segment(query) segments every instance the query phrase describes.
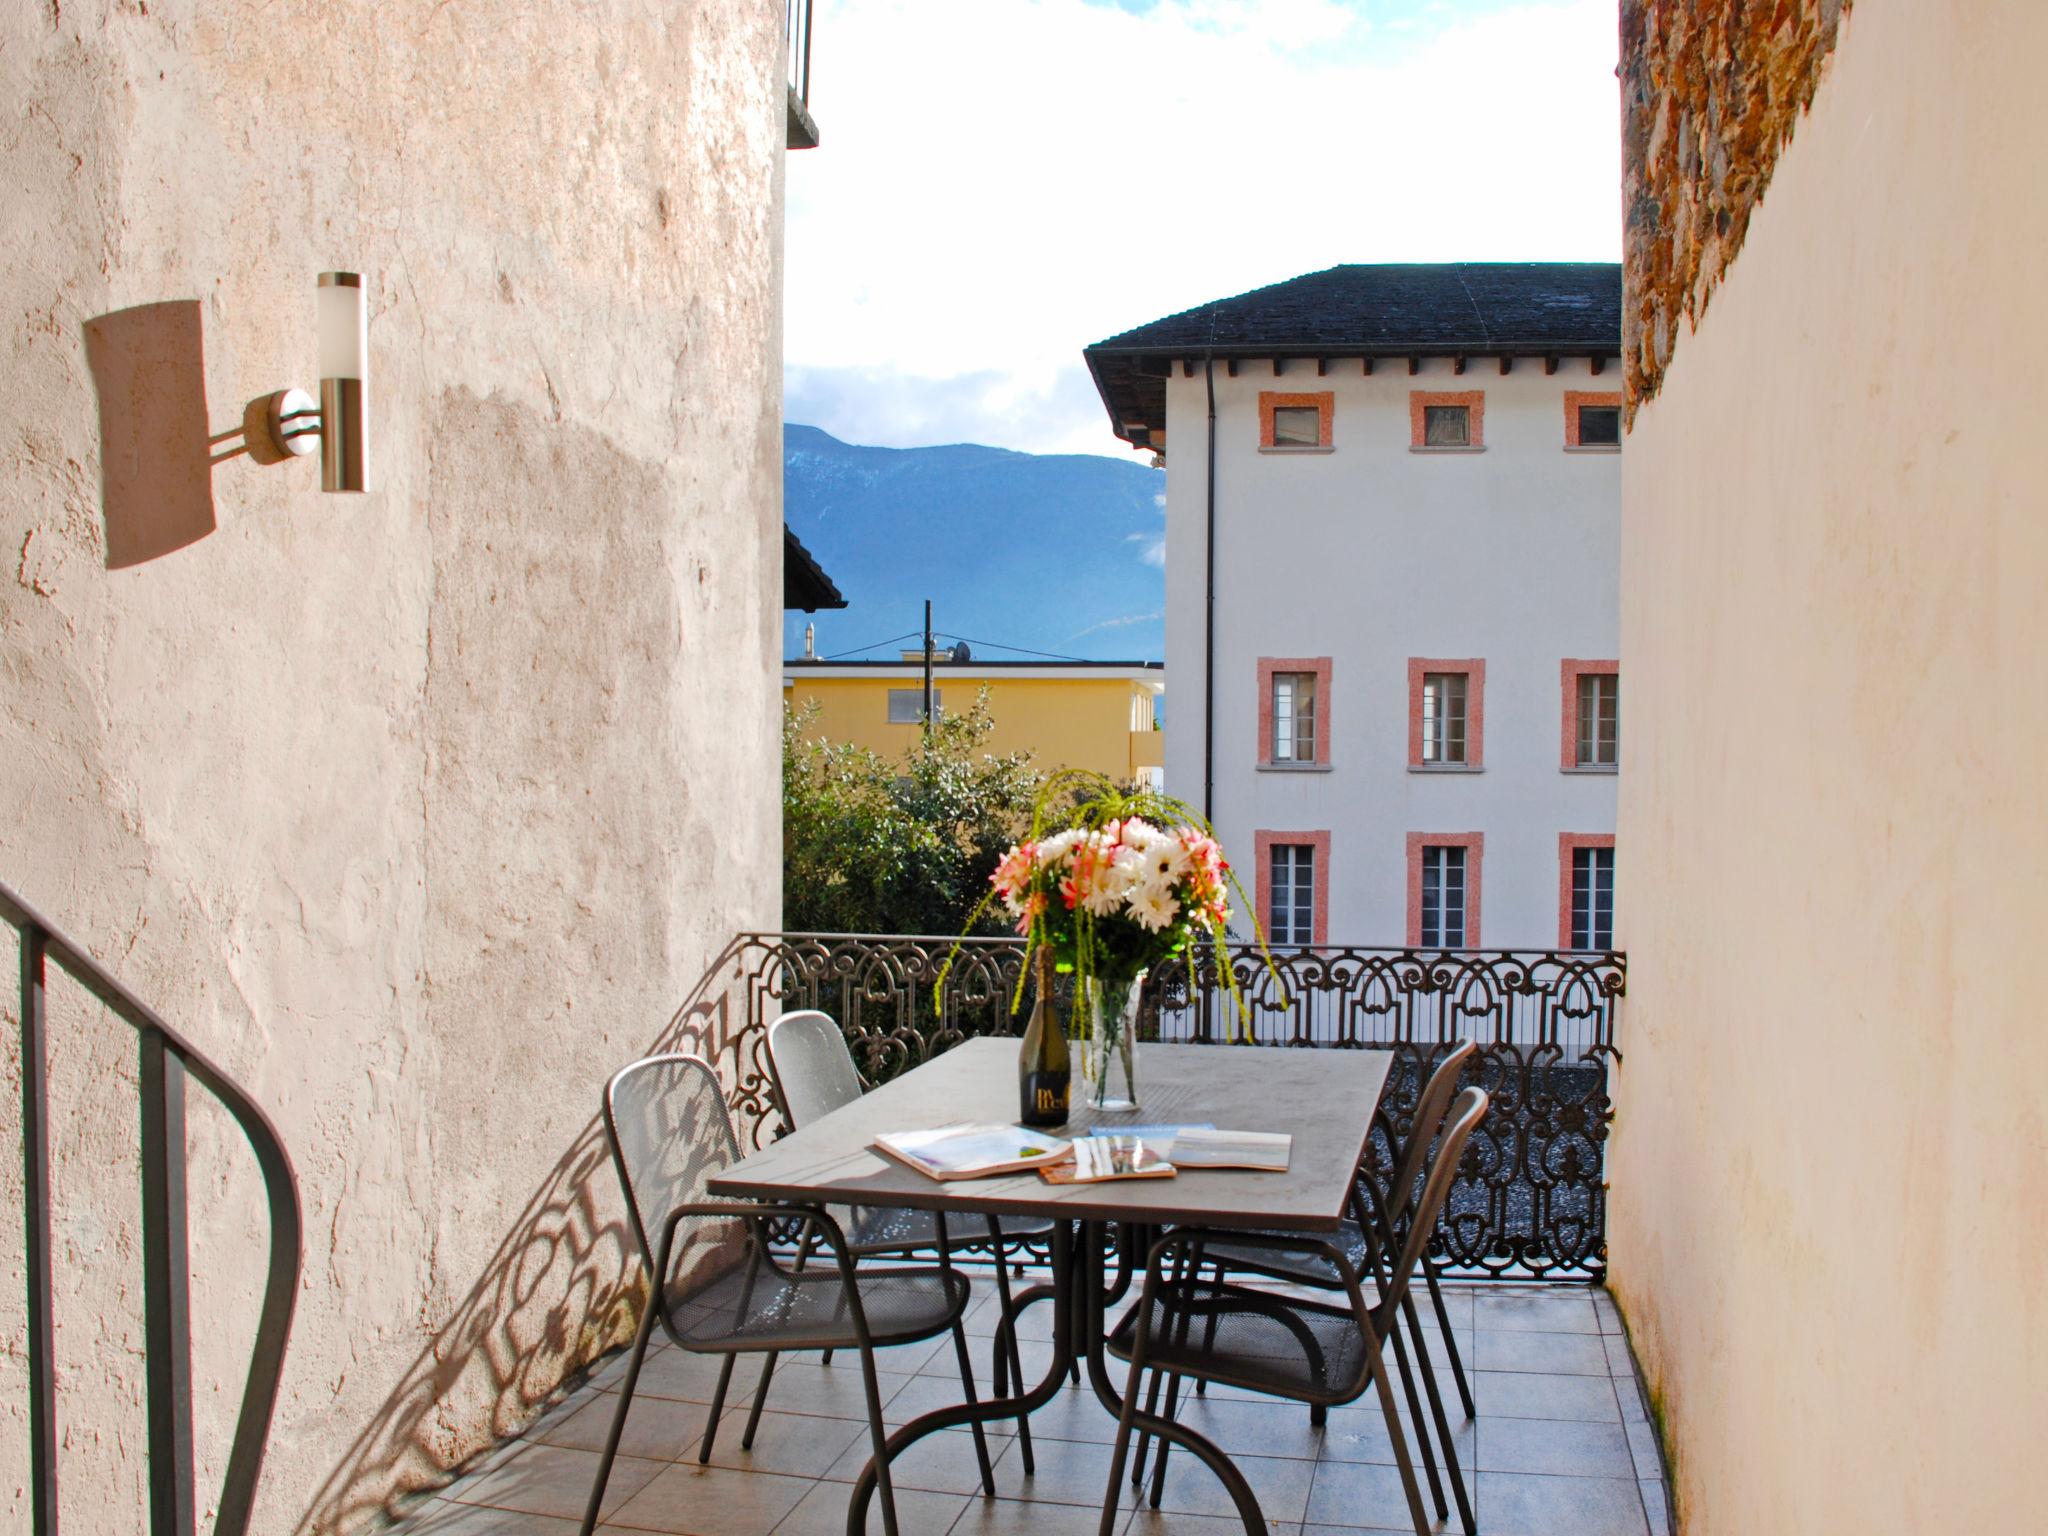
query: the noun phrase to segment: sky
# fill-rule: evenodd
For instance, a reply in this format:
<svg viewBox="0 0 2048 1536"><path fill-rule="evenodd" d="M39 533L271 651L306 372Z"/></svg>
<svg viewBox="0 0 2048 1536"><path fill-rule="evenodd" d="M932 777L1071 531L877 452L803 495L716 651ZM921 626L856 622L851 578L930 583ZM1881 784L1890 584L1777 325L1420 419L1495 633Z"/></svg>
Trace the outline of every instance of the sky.
<svg viewBox="0 0 2048 1536"><path fill-rule="evenodd" d="M1079 355L1086 344L1206 302L1343 262L1620 259L1617 0L816 0L810 102L822 144L787 156L785 416L853 442L902 447L971 441L1035 452L1123 454Z"/></svg>

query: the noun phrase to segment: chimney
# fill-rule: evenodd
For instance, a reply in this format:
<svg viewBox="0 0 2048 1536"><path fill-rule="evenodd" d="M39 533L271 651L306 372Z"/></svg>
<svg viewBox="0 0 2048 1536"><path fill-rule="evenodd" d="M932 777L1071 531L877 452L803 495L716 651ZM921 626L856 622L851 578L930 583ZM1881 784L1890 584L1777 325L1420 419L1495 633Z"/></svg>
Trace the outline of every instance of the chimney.
<svg viewBox="0 0 2048 1536"><path fill-rule="evenodd" d="M804 659L811 660L816 660L815 643L815 624L807 622L804 634Z"/></svg>

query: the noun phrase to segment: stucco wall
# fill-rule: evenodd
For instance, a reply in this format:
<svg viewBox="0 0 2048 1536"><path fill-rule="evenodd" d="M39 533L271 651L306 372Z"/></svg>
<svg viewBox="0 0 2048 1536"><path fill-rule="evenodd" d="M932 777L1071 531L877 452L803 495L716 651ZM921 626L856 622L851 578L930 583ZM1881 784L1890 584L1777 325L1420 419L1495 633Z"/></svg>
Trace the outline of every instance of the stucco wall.
<svg viewBox="0 0 2048 1536"><path fill-rule="evenodd" d="M1677 345L1660 394L1637 414L1624 466L1623 645L1630 669L1628 767L1621 784L1617 933L1631 960L1610 1168L1610 1275L1666 1423L1687 1536L1999 1529L2036 1519L2039 1456L2048 1417L2048 1057L2037 959L2048 908L2048 823L2040 804L2048 741L2048 522L2043 522L2042 365L2048 306L2037 268L2048 234L2048 186L2024 170L2048 158L2048 119L2035 64L2048 48L2048 11L2033 4L1859 5L1699 330Z"/></svg>
<svg viewBox="0 0 2048 1536"><path fill-rule="evenodd" d="M747 0L489 5L353 0L70 0L0 7L0 315L8 323L0 421L0 871L248 1085L284 1130L306 1203L305 1275L257 1528L341 1530L526 1417L562 1372L619 1332L633 1298L594 1111L607 1070L653 1044L729 934L779 920L776 675L780 546L781 11ZM53 1010L60 1352L67 1532L133 1532L144 1488L131 1041L60 989ZM314 380L313 279L331 266L363 270L370 300L372 493L322 496L315 465L215 464L211 535L114 570L107 564L194 484L166 463L109 528L88 322L133 305L185 300L203 332L203 403L167 331L124 406L170 420L171 456L193 461L192 423L226 433L254 395ZM194 1107L193 1223L201 1489L216 1487L260 1277L262 1229L250 1162L215 1116ZM19 1221L0 1224L0 1525L26 1520ZM0 1124L19 1146L11 991ZM19 1154L0 1156L0 1207L19 1210Z"/></svg>
<svg viewBox="0 0 2048 1536"><path fill-rule="evenodd" d="M1407 833L1484 831L1482 939L1489 946L1553 947L1558 941L1558 833L1613 831L1616 775L1560 772L1560 660L1617 656L1619 455L1565 450L1565 392L1619 389L1615 366L1594 378L1585 359L1562 359L1555 375L1526 359L1503 378L1494 359L1478 358L1459 376L1448 359L1426 360L1417 376L1393 359L1363 377L1356 359L1333 360L1325 377L1298 360L1277 380L1268 362L1247 362L1234 379L1218 364L1215 824L1250 891L1256 831L1329 831L1329 942L1400 946L1407 931ZM1176 685L1165 731L1167 787L1199 807L1202 787L1207 394L1200 371L1168 381L1167 665ZM1409 657L1485 659L1485 759L1479 774L1409 772ZM1259 769L1259 658L1331 658L1329 771ZM1410 393L1416 391L1483 390L1483 453L1411 453ZM1330 453L1260 453L1260 392L1323 389L1334 394ZM1632 685L1623 678L1622 758L1627 772Z"/></svg>

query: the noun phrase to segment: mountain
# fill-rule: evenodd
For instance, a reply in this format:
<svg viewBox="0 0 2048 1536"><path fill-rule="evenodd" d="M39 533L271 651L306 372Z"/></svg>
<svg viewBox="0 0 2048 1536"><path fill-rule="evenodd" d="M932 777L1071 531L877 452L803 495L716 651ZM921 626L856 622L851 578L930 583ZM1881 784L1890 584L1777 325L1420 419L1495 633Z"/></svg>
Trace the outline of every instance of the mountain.
<svg viewBox="0 0 2048 1536"><path fill-rule="evenodd" d="M847 444L812 426L785 425L785 520L850 602L845 610L785 614L785 655L801 656L804 625L816 623L818 654L828 656L921 629L923 600L933 600L935 632L969 640L978 659L1023 659L999 644L1089 659L1163 659L1164 473L1137 461L1087 455L1036 455L975 444L897 449ZM877 659L896 656L899 642L874 650Z"/></svg>

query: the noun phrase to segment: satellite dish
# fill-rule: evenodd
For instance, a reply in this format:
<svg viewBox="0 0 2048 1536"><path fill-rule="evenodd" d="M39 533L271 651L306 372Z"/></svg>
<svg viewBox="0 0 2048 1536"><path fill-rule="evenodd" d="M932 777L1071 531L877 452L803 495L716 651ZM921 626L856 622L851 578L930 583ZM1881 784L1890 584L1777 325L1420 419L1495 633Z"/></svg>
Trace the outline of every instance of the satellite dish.
<svg viewBox="0 0 2048 1536"><path fill-rule="evenodd" d="M972 660L972 653L966 642L960 640L951 648L950 659L956 663L963 663Z"/></svg>

